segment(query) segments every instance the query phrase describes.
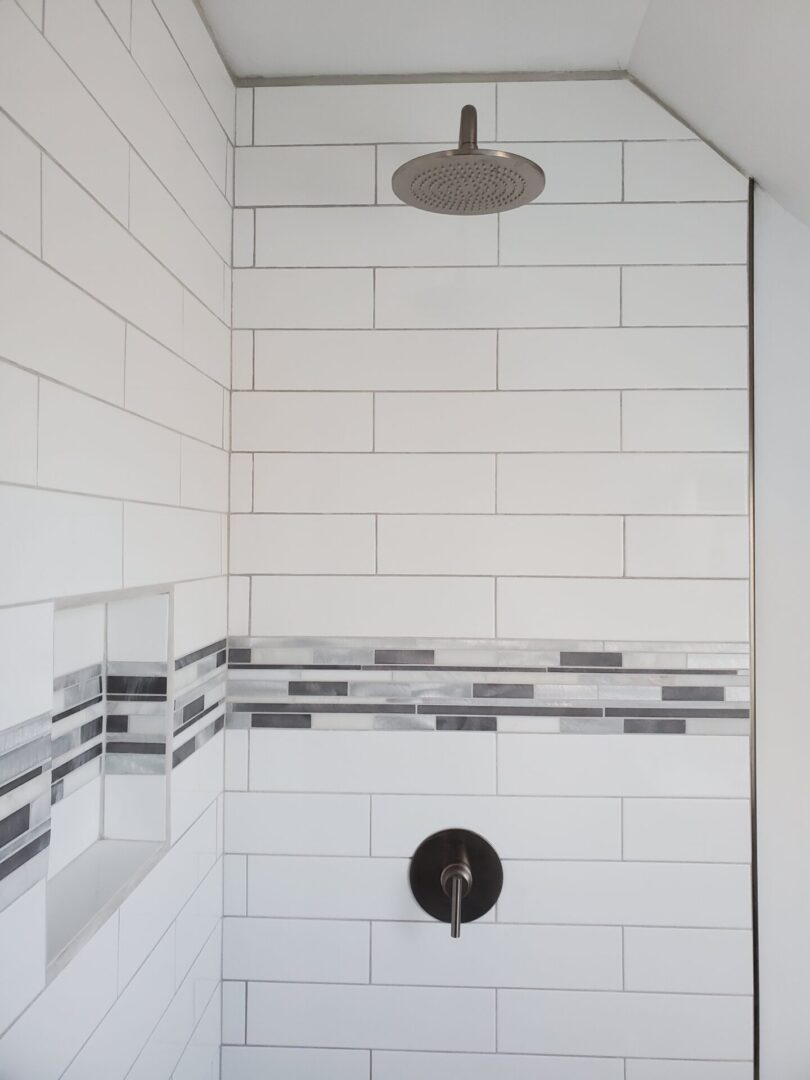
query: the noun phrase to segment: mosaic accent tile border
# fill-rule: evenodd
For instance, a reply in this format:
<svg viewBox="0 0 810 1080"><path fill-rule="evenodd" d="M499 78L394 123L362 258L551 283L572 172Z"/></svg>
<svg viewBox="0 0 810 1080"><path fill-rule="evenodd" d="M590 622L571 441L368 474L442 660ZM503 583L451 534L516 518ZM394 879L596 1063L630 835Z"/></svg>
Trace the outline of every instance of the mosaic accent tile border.
<svg viewBox="0 0 810 1080"><path fill-rule="evenodd" d="M181 765L224 727L225 721L227 682L227 642L222 639L175 660L175 697L173 705L173 739L172 768Z"/></svg>
<svg viewBox="0 0 810 1080"><path fill-rule="evenodd" d="M55 804L101 775L104 734L104 676L102 664L98 663L54 678L51 736L52 771L51 776L51 803Z"/></svg>
<svg viewBox="0 0 810 1080"><path fill-rule="evenodd" d="M739 644L604 642L469 642L232 638L229 646L228 727L281 728L532 732L568 734L747 734L749 729L749 656L747 646Z"/></svg>
<svg viewBox="0 0 810 1080"><path fill-rule="evenodd" d="M104 746L104 770L110 774L162 774L165 770L166 738L167 664L158 662L108 661L106 676L106 736Z"/></svg>
<svg viewBox="0 0 810 1080"><path fill-rule="evenodd" d="M45 875L47 868L47 851L50 841L51 780L50 773L51 751L51 714L43 714L0 732L0 910L5 908Z"/></svg>

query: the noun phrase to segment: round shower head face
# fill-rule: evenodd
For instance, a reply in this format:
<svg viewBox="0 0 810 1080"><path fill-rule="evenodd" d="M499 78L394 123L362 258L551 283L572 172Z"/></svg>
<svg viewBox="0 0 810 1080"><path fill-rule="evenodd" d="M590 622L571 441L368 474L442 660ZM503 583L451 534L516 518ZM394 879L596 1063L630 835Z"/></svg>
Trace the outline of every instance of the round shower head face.
<svg viewBox="0 0 810 1080"><path fill-rule="evenodd" d="M392 177L392 190L404 203L429 212L454 215L482 215L502 212L530 203L544 190L545 174L537 164L522 156L504 151L461 147L417 157L399 167Z"/></svg>

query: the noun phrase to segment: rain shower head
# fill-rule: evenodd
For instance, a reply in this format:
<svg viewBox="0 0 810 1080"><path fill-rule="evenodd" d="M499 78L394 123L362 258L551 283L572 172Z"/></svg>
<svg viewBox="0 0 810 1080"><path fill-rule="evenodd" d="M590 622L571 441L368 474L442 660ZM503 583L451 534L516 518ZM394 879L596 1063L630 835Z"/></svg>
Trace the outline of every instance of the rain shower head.
<svg viewBox="0 0 810 1080"><path fill-rule="evenodd" d="M523 156L499 150L479 149L477 142L477 115L475 107L468 104L461 111L459 147L417 157L400 166L392 176L392 190L403 202L429 212L456 215L482 215L506 211L529 203L544 190L545 174L539 166Z"/></svg>

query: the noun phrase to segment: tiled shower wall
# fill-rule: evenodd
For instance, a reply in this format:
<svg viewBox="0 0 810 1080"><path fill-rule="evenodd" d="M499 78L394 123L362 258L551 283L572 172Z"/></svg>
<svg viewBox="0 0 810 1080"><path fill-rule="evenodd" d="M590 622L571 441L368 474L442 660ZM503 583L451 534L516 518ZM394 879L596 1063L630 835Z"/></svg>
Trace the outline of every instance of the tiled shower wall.
<svg viewBox="0 0 810 1080"><path fill-rule="evenodd" d="M218 1071L221 884L221 811L229 421L231 209L235 93L191 0L2 0L0 14L0 665L0 949L5 977L0 988L0 1075L17 1078L164 1076L207 1078ZM121 790L120 813L107 798L107 834L126 838L147 827L174 841L169 851L85 947L46 984L46 893L59 869L98 837L101 745L105 739L107 787ZM174 597L169 662L128 655L110 657L106 700L99 702L100 657L71 654L83 637L74 626L54 644L54 603L82 594L151 586ZM138 804L124 794L129 783L165 789L165 733L154 730L166 707L166 679L182 716L173 738L171 822L159 804L155 821L132 821ZM131 680L135 675L164 680L145 696ZM184 709L203 696L206 709ZM26 813L29 841L19 831Z"/></svg>
<svg viewBox="0 0 810 1080"><path fill-rule="evenodd" d="M507 1080L752 1080L747 628L746 186L740 175L639 90L624 80L274 88L237 91L231 509L231 642L226 763L223 1077L335 1075L343 1080L404 1080L415 1075ZM480 141L522 151L548 169L541 203L498 218L458 219L420 214L394 203L389 175L402 160L452 141L462 103L478 105ZM488 836L504 860L504 890L495 910L453 942L411 899L407 861L425 835L457 825Z"/></svg>

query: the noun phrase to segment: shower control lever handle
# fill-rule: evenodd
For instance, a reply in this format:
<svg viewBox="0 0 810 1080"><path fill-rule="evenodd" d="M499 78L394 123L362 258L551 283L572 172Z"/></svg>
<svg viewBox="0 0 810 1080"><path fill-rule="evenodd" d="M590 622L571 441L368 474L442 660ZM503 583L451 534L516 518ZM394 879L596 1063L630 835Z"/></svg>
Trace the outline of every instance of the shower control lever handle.
<svg viewBox="0 0 810 1080"><path fill-rule="evenodd" d="M462 857L464 860L448 864L442 871L440 880L443 891L450 898L451 908L450 914L451 938L460 938L461 912L462 899L470 892L473 880L472 872L466 858Z"/></svg>

